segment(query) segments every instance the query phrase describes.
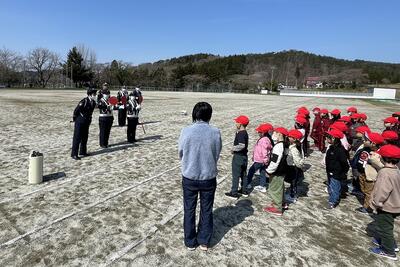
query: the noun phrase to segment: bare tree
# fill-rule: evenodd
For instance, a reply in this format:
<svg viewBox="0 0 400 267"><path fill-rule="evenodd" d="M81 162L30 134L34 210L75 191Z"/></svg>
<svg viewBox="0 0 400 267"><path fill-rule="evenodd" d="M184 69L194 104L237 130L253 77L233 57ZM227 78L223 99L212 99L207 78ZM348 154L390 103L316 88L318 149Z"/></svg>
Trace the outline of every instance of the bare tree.
<svg viewBox="0 0 400 267"><path fill-rule="evenodd" d="M23 65L23 58L17 53L11 50L5 48L1 48L3 49L0 49L0 83L4 83L8 86L12 86L11 85L16 83L20 81L21 76L19 72L21 69Z"/></svg>
<svg viewBox="0 0 400 267"><path fill-rule="evenodd" d="M29 66L37 72L37 77L38 83L42 88L46 87L47 83L56 72L57 68L59 65L59 56L55 53L46 48L38 48L31 50L28 54L27 58Z"/></svg>
<svg viewBox="0 0 400 267"><path fill-rule="evenodd" d="M82 55L84 64L86 68L93 69L96 63L97 59L95 51L88 47L83 44L79 44L74 47L77 47L78 52Z"/></svg>

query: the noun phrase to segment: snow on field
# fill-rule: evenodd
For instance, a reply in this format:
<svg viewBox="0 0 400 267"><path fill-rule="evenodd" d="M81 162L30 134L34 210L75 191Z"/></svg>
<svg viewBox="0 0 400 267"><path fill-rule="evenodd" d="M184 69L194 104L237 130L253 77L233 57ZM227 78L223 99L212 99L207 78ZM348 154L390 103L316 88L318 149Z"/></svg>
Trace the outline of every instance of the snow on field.
<svg viewBox="0 0 400 267"><path fill-rule="evenodd" d="M366 102L351 100L281 97L277 96L191 93L144 92L145 100L140 120L146 123L146 135L139 126L137 130L139 142L135 144L126 143L126 127L112 127L109 149L101 149L98 144L98 118L96 109L90 131L88 149L91 156L78 161L71 160L70 155L73 126L70 122L73 110L80 99L85 95L85 91L17 90L1 90L0 101L3 113L0 125L0 266L89 265L180 266L209 265L227 266L244 265L299 266L383 266L393 264L367 253L371 240L365 233L365 228L373 219L355 212L359 204L355 197L349 196L333 211L325 210L327 198L323 183L326 178L321 163L321 153L315 150L307 161L310 168L305 174L306 179L301 189L307 196L302 197L280 218L273 217L261 210L270 201L266 193L252 193L249 198L234 201L223 196L230 189L231 157L229 151L234 135L233 117L242 114L248 115L251 121L249 127L251 148L257 139L254 129L260 122L270 122L274 125L292 127L294 114L298 106L336 108L344 109L353 104L368 115L371 128L381 130L381 119L395 111L387 106L375 106ZM212 104L214 111L211 123L221 129L224 146L219 164L220 171L214 209L215 230L211 248L207 253L197 250L189 253L183 245L181 176L177 154L177 139L182 128L191 123L191 109L197 101L207 101ZM47 181L39 185L28 185L28 155L31 150L38 150L44 153L44 171ZM396 222L395 235L399 241L400 227ZM188 116L181 115L181 110L188 110Z"/></svg>

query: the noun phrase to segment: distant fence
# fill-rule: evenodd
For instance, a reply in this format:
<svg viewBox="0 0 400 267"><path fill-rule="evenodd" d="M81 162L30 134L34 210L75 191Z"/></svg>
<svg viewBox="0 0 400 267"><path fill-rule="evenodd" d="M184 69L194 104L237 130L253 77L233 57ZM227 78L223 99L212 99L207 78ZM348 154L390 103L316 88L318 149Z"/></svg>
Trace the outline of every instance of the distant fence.
<svg viewBox="0 0 400 267"><path fill-rule="evenodd" d="M370 92L364 93L358 92L354 92L322 91L312 91L290 90L282 90L279 95L288 96L301 96L308 97L312 96L314 97L337 98L348 98L371 99L396 99L396 89L382 88L374 88Z"/></svg>
<svg viewBox="0 0 400 267"><path fill-rule="evenodd" d="M190 88L185 88L163 87L155 87L141 86L140 89L144 91L151 91L182 92L195 92L216 93L231 93L252 94L258 94L261 92L258 89L238 90L226 88L201 88L203 87L197 88L196 87ZM115 90L119 90L122 86L111 86L110 89ZM128 90L132 90L137 86L126 86L124 87Z"/></svg>

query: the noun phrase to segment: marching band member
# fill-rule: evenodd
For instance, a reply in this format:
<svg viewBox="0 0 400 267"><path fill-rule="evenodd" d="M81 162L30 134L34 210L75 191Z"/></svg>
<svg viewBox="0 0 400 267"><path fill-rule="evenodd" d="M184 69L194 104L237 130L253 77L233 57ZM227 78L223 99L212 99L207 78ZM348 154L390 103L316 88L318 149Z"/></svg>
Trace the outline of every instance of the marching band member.
<svg viewBox="0 0 400 267"><path fill-rule="evenodd" d="M118 125L121 126L125 126L126 122L126 118L127 113L126 108L126 104L128 97L128 92L124 85L118 92L117 94L118 104Z"/></svg>
<svg viewBox="0 0 400 267"><path fill-rule="evenodd" d="M105 148L107 148L110 134L114 118L113 117L113 107L108 101L110 97L110 92L108 88L107 83L104 83L102 91L101 89L101 94L99 94L98 104L99 112L100 112L99 117L99 131L100 129L99 139L100 147Z"/></svg>
<svg viewBox="0 0 400 267"><path fill-rule="evenodd" d="M90 87L87 91L87 97L83 98L78 104L74 111L73 116L73 120L75 124L74 127L74 132L72 146L71 157L76 160L82 159L77 155L79 150L79 155L88 156L87 151L87 143L89 131L89 127L91 123L93 111L96 106L96 101L95 103L96 95L96 89Z"/></svg>
<svg viewBox="0 0 400 267"><path fill-rule="evenodd" d="M141 111L141 106L136 99L135 95L132 93L129 94L129 99L126 105L128 123L127 136L127 141L130 143L136 142L136 137L135 139L136 134L136 130L138 123L138 119L140 109Z"/></svg>

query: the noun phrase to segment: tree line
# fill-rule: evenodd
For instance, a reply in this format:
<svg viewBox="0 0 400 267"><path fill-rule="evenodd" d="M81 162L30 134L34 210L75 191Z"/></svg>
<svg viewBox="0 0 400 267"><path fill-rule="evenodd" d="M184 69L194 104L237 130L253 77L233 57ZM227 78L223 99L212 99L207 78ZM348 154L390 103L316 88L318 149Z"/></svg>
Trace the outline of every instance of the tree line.
<svg viewBox="0 0 400 267"><path fill-rule="evenodd" d="M265 87L275 89L279 83L294 86L302 87L307 77L316 76L327 86L340 86L354 88L369 84L379 84L400 83L400 64L395 64L356 60L352 61L317 55L301 51L292 50L275 53L236 55L223 57L210 54L201 54L189 55L135 66L120 60L114 60L109 63L96 63L96 53L83 45L76 45L69 50L64 60L57 54L45 48L35 48L23 56L14 51L4 48L0 50L0 85L11 87L79 87L88 86L99 87L104 81L114 86L129 85L156 87L169 87L208 90L206 89L223 88L238 91L258 90Z"/></svg>

